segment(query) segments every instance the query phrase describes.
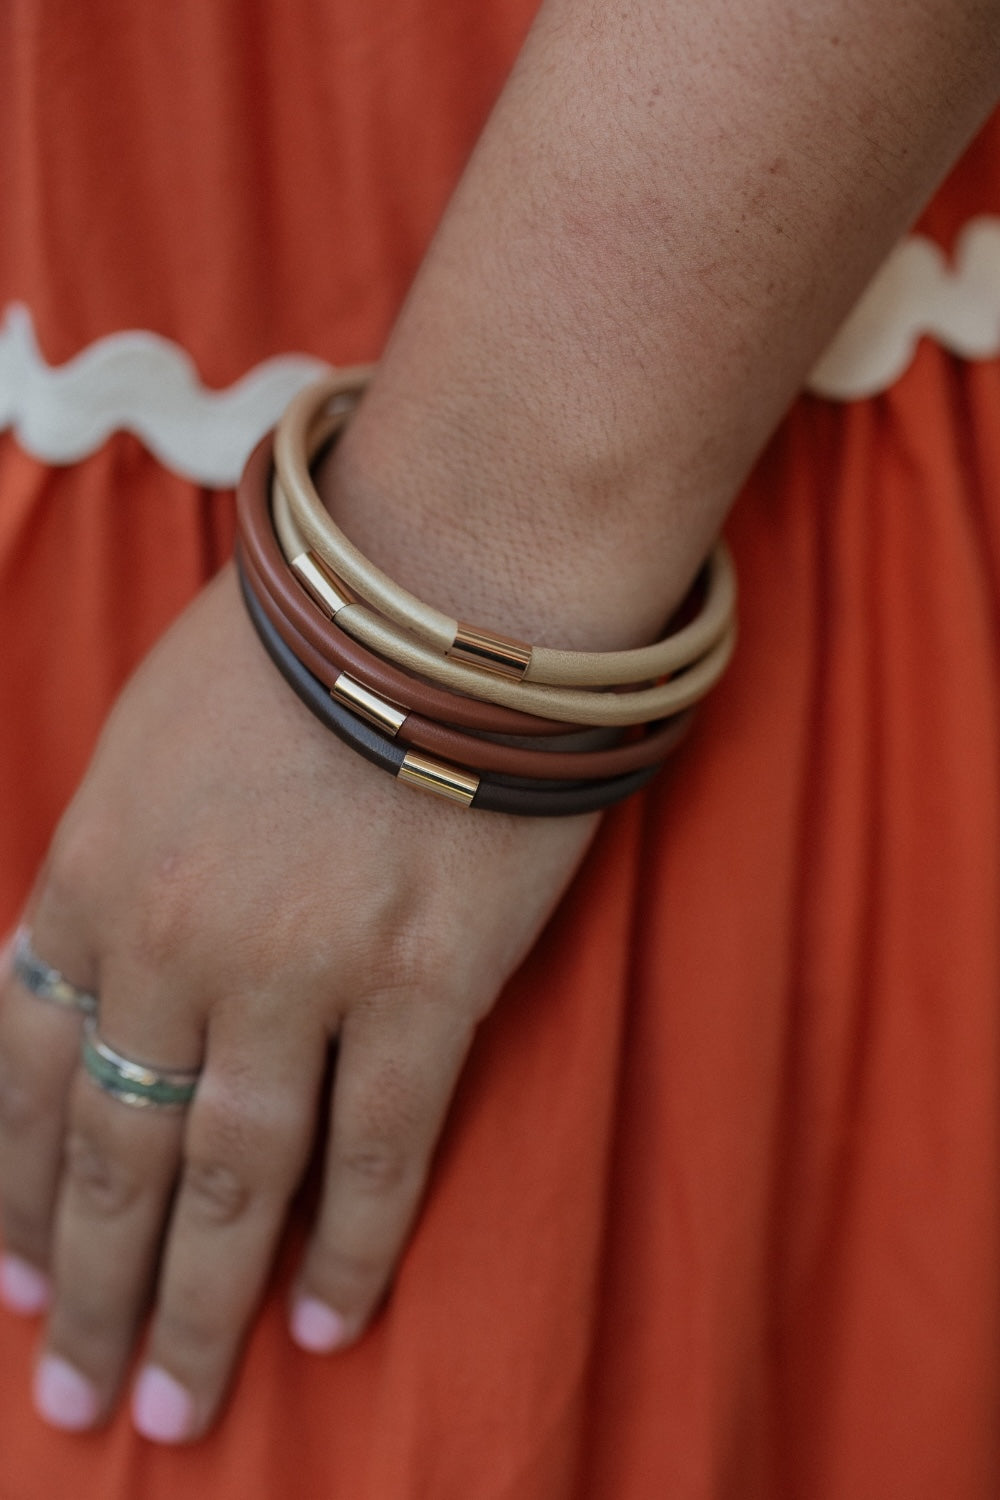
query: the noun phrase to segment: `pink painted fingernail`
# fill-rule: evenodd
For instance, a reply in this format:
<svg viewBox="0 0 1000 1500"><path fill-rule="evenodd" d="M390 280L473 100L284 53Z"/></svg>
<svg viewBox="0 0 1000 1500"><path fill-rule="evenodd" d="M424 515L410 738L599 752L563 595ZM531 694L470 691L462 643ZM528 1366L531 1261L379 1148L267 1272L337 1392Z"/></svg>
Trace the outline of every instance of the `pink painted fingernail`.
<svg viewBox="0 0 1000 1500"><path fill-rule="evenodd" d="M95 1387L73 1366L58 1356L46 1355L40 1361L35 1372L34 1395L36 1408L45 1421L54 1426L69 1431L84 1430L94 1425L99 1415L99 1399Z"/></svg>
<svg viewBox="0 0 1000 1500"><path fill-rule="evenodd" d="M331 1352L343 1344L347 1337L347 1327L345 1319L322 1301L308 1297L300 1297L295 1302L291 1312L290 1329L293 1340L303 1349L311 1352L324 1353Z"/></svg>
<svg viewBox="0 0 1000 1500"><path fill-rule="evenodd" d="M186 1388L159 1366L147 1366L140 1375L135 1387L132 1404L132 1417L134 1426L141 1435L155 1442L164 1443L178 1443L187 1439L192 1431L194 1415L194 1402Z"/></svg>
<svg viewBox="0 0 1000 1500"><path fill-rule="evenodd" d="M50 1301L51 1289L48 1277L33 1265L17 1256L6 1254L0 1257L0 1302L10 1311L23 1316L34 1316L45 1310Z"/></svg>

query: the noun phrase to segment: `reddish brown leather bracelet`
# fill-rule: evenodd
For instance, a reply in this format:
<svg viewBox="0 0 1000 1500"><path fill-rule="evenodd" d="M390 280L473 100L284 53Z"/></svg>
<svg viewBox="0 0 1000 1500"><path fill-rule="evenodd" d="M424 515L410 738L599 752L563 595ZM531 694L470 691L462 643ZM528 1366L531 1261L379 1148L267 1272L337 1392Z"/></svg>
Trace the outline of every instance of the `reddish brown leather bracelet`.
<svg viewBox="0 0 1000 1500"><path fill-rule="evenodd" d="M388 664L331 624L292 576L276 538L270 519L270 492L273 461L273 433L267 433L251 454L237 488L237 511L244 552L284 616L326 660L404 708L420 713L436 722L449 723L487 733L530 737L567 734L576 726L459 695L419 680Z"/></svg>
<svg viewBox="0 0 1000 1500"><path fill-rule="evenodd" d="M688 709L656 726L642 738L602 750L563 751L525 748L471 736L415 713L407 714L400 723L377 719L380 728L390 728L394 739L476 770L544 780L585 780L612 777L662 761L676 746L689 727L693 711ZM286 645L312 675L332 691L339 672L293 627L245 550L241 551L240 562L256 600ZM341 698L357 712L357 703Z"/></svg>
<svg viewBox="0 0 1000 1500"><path fill-rule="evenodd" d="M660 769L656 764L616 777L583 781L544 781L475 772L406 749L338 702L289 650L264 613L237 562L239 579L249 617L265 651L303 705L350 748L393 778L467 808L522 816L567 817L602 811L645 787Z"/></svg>

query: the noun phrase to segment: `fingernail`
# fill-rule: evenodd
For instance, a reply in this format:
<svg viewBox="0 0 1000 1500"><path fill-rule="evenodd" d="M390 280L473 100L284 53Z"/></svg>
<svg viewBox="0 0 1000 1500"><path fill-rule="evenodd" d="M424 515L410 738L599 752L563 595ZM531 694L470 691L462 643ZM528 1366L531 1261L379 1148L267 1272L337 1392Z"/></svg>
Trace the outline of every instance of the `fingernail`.
<svg viewBox="0 0 1000 1500"><path fill-rule="evenodd" d="M176 1380L159 1366L147 1366L138 1378L133 1395L132 1416L134 1426L141 1435L155 1442L164 1443L176 1443L184 1441L193 1430L194 1404L190 1393Z"/></svg>
<svg viewBox="0 0 1000 1500"><path fill-rule="evenodd" d="M290 1329L294 1342L307 1351L321 1353L330 1352L343 1344L348 1336L346 1320L322 1301L308 1297L300 1297L295 1302L291 1312Z"/></svg>
<svg viewBox="0 0 1000 1500"><path fill-rule="evenodd" d="M82 1374L66 1361L56 1355L46 1355L40 1361L35 1373L34 1394L37 1411L50 1425L70 1431L84 1430L95 1424L99 1413L99 1401L96 1389Z"/></svg>
<svg viewBox="0 0 1000 1500"><path fill-rule="evenodd" d="M10 1311L23 1316L34 1316L44 1311L50 1301L50 1282L46 1275L28 1262L17 1256L6 1254L0 1257L0 1302Z"/></svg>

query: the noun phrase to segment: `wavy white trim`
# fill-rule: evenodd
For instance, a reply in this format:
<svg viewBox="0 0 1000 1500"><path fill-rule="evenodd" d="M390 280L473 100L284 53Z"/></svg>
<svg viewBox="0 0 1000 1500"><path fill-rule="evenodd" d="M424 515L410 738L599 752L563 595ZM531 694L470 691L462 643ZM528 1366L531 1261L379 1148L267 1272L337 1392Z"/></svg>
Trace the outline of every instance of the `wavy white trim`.
<svg viewBox="0 0 1000 1500"><path fill-rule="evenodd" d="M887 389L908 367L920 336L930 337L964 359L987 359L1000 355L1000 217L983 215L967 222L957 240L952 266L936 243L918 234L904 239L887 258L810 377L809 389L830 399L847 400L869 397Z"/></svg>
<svg viewBox="0 0 1000 1500"><path fill-rule="evenodd" d="M0 428L13 427L22 446L45 463L70 464L94 452L114 430L133 431L165 466L200 484L221 488L235 484L250 449L298 390L325 369L321 361L302 355L285 355L263 362L227 389L215 392L202 384L190 355L171 341L146 331L120 332L98 340L62 366L50 367L39 350L29 309L12 303L0 327ZM919 235L908 236L888 257L810 377L808 388L826 398L844 401L865 398L888 388L908 367L920 336L930 336L964 359L986 359L1000 355L1000 217L984 216L969 221L959 237L952 266L935 243Z"/></svg>
<svg viewBox="0 0 1000 1500"><path fill-rule="evenodd" d="M29 309L12 303L0 328L0 429L13 426L21 446L45 463L70 464L97 450L116 429L132 431L165 466L200 484L222 488L234 484L251 449L297 391L327 368L321 361L302 355L279 356L262 363L225 390L212 391L201 383L191 357L173 342L147 331L121 332L99 339L62 366L48 366L39 350Z"/></svg>

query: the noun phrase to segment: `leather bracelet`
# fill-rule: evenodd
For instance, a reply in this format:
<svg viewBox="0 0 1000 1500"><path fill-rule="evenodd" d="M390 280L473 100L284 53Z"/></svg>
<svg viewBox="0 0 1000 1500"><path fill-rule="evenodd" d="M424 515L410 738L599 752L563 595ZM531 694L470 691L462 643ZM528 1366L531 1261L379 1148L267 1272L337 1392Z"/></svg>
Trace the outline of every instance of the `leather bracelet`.
<svg viewBox="0 0 1000 1500"><path fill-rule="evenodd" d="M605 749L560 751L558 744L538 750L471 736L414 713L408 713L369 690L368 685L331 666L311 644L295 630L250 560L241 550L238 558L244 579L270 623L295 657L335 698L363 718L367 718L396 741L476 770L544 780L580 780L610 777L660 762L674 749L689 728L692 709L652 728L643 738Z"/></svg>
<svg viewBox="0 0 1000 1500"><path fill-rule="evenodd" d="M572 816L602 810L643 788L660 768L653 766L604 780L544 785L505 777L471 774L458 767L404 750L331 698L321 682L314 678L280 639L241 572L240 581L248 613L266 651L296 694L321 722L358 753L399 779L462 805L525 816Z"/></svg>
<svg viewBox="0 0 1000 1500"><path fill-rule="evenodd" d="M289 564L305 582L304 565L311 569L309 592L332 621L372 650L414 676L420 676L464 694L561 722L579 725L621 725L647 723L666 718L698 702L720 678L732 654L736 637L735 621L731 620L725 633L702 659L666 682L640 690L582 690L518 681L467 667L422 645L363 605L346 601L335 583L317 569L295 527L284 493L275 478L272 488L272 515L279 542ZM717 566L732 572L726 549L720 545L714 556Z"/></svg>
<svg viewBox="0 0 1000 1500"><path fill-rule="evenodd" d="M653 681L691 666L707 654L726 631L734 612L735 590L731 567L723 565L723 543L719 543L704 607L692 621L650 646L607 652L574 652L517 641L458 621L422 601L398 585L355 548L326 511L312 481L310 466L315 449L314 430L332 401L361 393L369 372L356 369L335 374L300 393L289 405L275 432L275 467L296 527L310 549L359 600L440 654L513 680L556 686L607 687Z"/></svg>
<svg viewBox="0 0 1000 1500"><path fill-rule="evenodd" d="M565 734L568 728L579 727L452 693L406 674L366 650L345 632L333 626L290 570L274 532L269 508L273 453L273 433L268 433L252 452L237 487L237 509L240 537L247 556L288 622L328 661L332 670L347 672L396 704L432 719L487 733L533 737Z"/></svg>

